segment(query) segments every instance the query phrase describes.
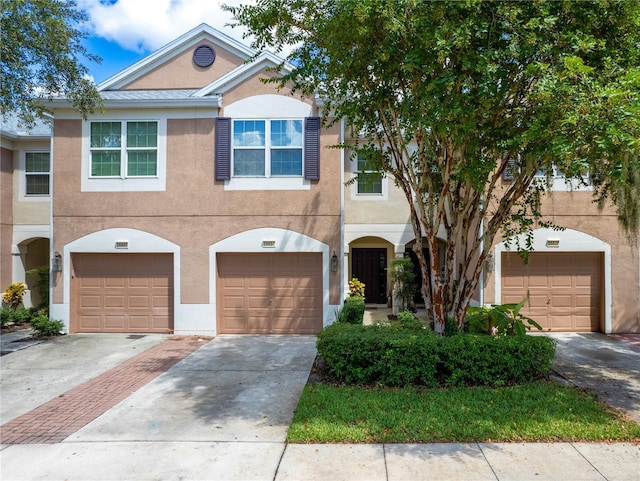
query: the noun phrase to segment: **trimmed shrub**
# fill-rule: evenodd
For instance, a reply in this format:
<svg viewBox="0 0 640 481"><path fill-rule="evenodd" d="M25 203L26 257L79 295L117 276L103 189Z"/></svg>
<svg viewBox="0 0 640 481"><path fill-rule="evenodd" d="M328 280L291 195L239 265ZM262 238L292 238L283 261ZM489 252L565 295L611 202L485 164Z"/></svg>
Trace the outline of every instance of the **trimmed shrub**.
<svg viewBox="0 0 640 481"><path fill-rule="evenodd" d="M15 324L23 324L28 322L34 317L30 309L22 308L18 308L13 314L12 319Z"/></svg>
<svg viewBox="0 0 640 481"><path fill-rule="evenodd" d="M398 327L402 329L413 330L421 330L425 328L424 324L409 310L404 310L398 313L397 318Z"/></svg>
<svg viewBox="0 0 640 481"><path fill-rule="evenodd" d="M489 315L490 308L484 307L469 307L465 318L464 331L473 334L491 334L491 321Z"/></svg>
<svg viewBox="0 0 640 481"><path fill-rule="evenodd" d="M351 296L346 299L339 318L340 322L344 323L361 325L363 323L365 308L364 298L357 296Z"/></svg>
<svg viewBox="0 0 640 481"><path fill-rule="evenodd" d="M49 319L49 317L45 315L41 315L31 320L31 327L36 331L39 336L55 336L60 334L64 327L64 322L57 320Z"/></svg>
<svg viewBox="0 0 640 481"><path fill-rule="evenodd" d="M13 310L7 307L1 307L0 310L0 327L4 327L3 328L13 321Z"/></svg>
<svg viewBox="0 0 640 481"><path fill-rule="evenodd" d="M319 332L317 346L318 352L332 373L345 383L397 386L412 384L432 387L441 386L475 386L479 385L498 386L526 383L547 375L555 354L555 340L542 336L502 337L480 336L465 334L448 337L439 337L429 330L406 330L390 329L383 326L363 326L340 324L334 324Z"/></svg>

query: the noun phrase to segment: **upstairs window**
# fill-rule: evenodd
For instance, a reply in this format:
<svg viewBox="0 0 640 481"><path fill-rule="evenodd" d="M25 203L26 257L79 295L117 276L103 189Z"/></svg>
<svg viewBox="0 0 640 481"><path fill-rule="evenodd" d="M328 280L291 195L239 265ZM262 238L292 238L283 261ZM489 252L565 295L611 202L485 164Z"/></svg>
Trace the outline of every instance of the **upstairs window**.
<svg viewBox="0 0 640 481"><path fill-rule="evenodd" d="M382 173L370 170L367 168L367 164L364 159L358 158L357 161L357 194L360 195L374 194L375 195L383 193L382 178Z"/></svg>
<svg viewBox="0 0 640 481"><path fill-rule="evenodd" d="M44 196L49 195L50 165L50 154L47 152L27 152L25 155L25 194L29 196Z"/></svg>
<svg viewBox="0 0 640 481"><path fill-rule="evenodd" d="M128 178L133 177L157 177L158 163L158 123L154 121L112 121L108 122L92 122L90 130L90 177Z"/></svg>
<svg viewBox="0 0 640 481"><path fill-rule="evenodd" d="M283 177L302 176L303 170L303 120L233 120L233 177Z"/></svg>

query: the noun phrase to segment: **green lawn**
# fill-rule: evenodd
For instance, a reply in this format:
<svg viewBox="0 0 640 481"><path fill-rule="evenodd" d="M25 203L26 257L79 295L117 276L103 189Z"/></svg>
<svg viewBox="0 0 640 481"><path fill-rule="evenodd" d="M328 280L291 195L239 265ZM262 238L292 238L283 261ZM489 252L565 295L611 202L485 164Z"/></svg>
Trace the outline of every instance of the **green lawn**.
<svg viewBox="0 0 640 481"><path fill-rule="evenodd" d="M640 425L625 421L596 400L594 396L553 382L537 382L531 384L505 388L469 388L427 389L412 387L394 389L312 384L306 386L288 434L288 441L292 443L416 443L439 442L521 442L592 441L640 441Z"/></svg>

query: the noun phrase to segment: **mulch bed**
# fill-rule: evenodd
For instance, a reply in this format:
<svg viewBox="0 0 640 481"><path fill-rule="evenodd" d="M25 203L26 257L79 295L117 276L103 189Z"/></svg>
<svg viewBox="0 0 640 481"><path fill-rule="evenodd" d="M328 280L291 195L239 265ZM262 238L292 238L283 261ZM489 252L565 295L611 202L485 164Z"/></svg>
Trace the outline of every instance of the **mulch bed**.
<svg viewBox="0 0 640 481"><path fill-rule="evenodd" d="M21 330L29 329L31 324L27 323L23 323L19 324L10 323L0 329L0 334L4 334L13 332Z"/></svg>

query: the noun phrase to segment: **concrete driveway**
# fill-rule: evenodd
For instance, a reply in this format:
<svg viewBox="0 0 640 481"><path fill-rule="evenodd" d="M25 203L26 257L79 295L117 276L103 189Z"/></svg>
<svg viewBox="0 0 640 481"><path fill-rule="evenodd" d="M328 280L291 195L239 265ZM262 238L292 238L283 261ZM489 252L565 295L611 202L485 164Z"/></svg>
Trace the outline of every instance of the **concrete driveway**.
<svg viewBox="0 0 640 481"><path fill-rule="evenodd" d="M207 343L156 379L130 396L124 401L66 440L79 442L114 441L215 441L284 442L295 408L308 377L315 355L315 336L221 336Z"/></svg>
<svg viewBox="0 0 640 481"><path fill-rule="evenodd" d="M556 372L576 386L595 392L603 402L626 415L636 422L640 424L640 347L600 333L556 333L546 334L558 342L553 368Z"/></svg>
<svg viewBox="0 0 640 481"><path fill-rule="evenodd" d="M62 338L2 357L2 421L19 416L3 426L3 440L5 427L41 408L31 410L36 398L48 405L62 399L82 396L89 384L123 384L129 370L156 376L153 380L136 384L136 390L54 444L3 444L0 453L0 480L199 480L327 481L432 479L451 480L608 480L639 481L640 449L633 443L514 443L330 445L285 445L286 432L316 353L314 336L222 336L212 340L184 340L173 343L162 336L91 335ZM599 358L614 353L637 361L640 351L629 352L620 342L609 345L606 336L574 340L576 335L559 335L557 369L578 385L579 377L561 369L568 356L576 356L581 349L587 371L597 357L590 350L597 350ZM602 370L601 377L616 378L611 361L595 364L589 384L597 384L596 370ZM33 390L38 392L20 409L21 398ZM167 358L176 362L168 370L161 361ZM28 380L24 388L10 376ZM5 408L5 401L15 395L16 399ZM574 358L576 365L582 365L582 359ZM66 414L73 420L77 413Z"/></svg>

